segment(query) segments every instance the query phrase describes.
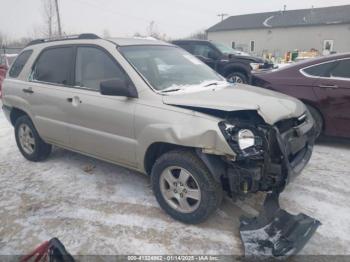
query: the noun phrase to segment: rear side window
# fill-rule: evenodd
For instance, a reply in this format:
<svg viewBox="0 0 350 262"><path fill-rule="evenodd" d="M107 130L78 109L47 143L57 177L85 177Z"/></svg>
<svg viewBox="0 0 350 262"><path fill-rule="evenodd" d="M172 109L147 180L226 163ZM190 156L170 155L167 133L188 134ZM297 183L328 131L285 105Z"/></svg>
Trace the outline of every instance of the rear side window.
<svg viewBox="0 0 350 262"><path fill-rule="evenodd" d="M78 47L77 52L76 62L75 77L75 86L81 86L79 87L95 90L100 90L100 82L113 79L126 79L126 75L122 70L117 64L115 60L111 57L104 51L100 49L93 47Z"/></svg>
<svg viewBox="0 0 350 262"><path fill-rule="evenodd" d="M51 48L43 51L40 55L34 67L32 76L32 80L43 82L52 83L63 85L71 85L72 73L74 57L74 47L58 47L56 48Z"/></svg>
<svg viewBox="0 0 350 262"><path fill-rule="evenodd" d="M340 60L336 66L331 71L331 77L335 77L346 78L350 79L350 59L346 59L348 60Z"/></svg>
<svg viewBox="0 0 350 262"><path fill-rule="evenodd" d="M330 77L330 75L331 69L335 67L337 63L338 62L329 62L331 63L326 63L310 67L303 69L303 73L304 72L309 75L319 77Z"/></svg>
<svg viewBox="0 0 350 262"><path fill-rule="evenodd" d="M31 50L27 50L23 52L17 57L17 58L13 64L10 70L9 75L9 76L14 78L18 77L25 65L31 55L33 51Z"/></svg>

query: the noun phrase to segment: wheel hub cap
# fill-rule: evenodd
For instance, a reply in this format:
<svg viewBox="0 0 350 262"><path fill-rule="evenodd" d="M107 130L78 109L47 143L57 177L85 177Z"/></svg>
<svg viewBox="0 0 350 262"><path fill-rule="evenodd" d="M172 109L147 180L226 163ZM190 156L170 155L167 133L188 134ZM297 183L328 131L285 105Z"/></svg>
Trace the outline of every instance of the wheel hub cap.
<svg viewBox="0 0 350 262"><path fill-rule="evenodd" d="M180 212L185 213L189 213L195 211L198 207L200 203L201 199L201 192L199 186L197 182L191 173L184 169L180 167L171 166L165 169L161 175L160 180L160 184L161 192L166 202L173 208Z"/></svg>
<svg viewBox="0 0 350 262"><path fill-rule="evenodd" d="M20 144L23 150L28 154L32 154L35 150L35 141L31 128L26 124L22 124L19 128L19 134L18 132L19 140Z"/></svg>

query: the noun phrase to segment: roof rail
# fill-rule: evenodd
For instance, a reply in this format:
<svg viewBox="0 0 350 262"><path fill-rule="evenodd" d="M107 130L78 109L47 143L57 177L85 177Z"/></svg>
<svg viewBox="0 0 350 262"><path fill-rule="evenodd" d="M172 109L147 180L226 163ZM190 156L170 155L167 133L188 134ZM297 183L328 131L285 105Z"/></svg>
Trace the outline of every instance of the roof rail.
<svg viewBox="0 0 350 262"><path fill-rule="evenodd" d="M82 33L84 34L74 35L70 35L59 37L50 38L46 39L36 39L30 42L25 47L38 44L43 43L58 41L68 40L81 39L100 39L100 37L98 35L90 33Z"/></svg>

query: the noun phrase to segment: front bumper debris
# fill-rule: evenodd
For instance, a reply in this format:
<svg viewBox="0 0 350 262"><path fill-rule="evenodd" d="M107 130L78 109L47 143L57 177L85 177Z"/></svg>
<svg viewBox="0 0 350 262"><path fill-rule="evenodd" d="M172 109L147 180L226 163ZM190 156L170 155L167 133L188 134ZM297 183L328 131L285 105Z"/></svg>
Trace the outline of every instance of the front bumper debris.
<svg viewBox="0 0 350 262"><path fill-rule="evenodd" d="M263 209L259 216L252 218L240 217L240 233L243 244L244 244L245 256L272 256L276 257L283 256L289 256L298 253L306 244L321 224L319 221L304 214L293 215L280 208L278 199L280 195L277 193L268 193L265 200Z"/></svg>

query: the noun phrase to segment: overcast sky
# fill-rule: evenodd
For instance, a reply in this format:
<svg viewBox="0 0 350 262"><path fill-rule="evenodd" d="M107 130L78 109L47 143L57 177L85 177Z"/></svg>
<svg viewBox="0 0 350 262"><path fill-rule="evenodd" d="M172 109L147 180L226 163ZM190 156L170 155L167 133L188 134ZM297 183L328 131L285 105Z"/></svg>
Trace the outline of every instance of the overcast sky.
<svg viewBox="0 0 350 262"><path fill-rule="evenodd" d="M220 21L217 13L226 13L233 15L280 10L287 4L287 10L316 7L350 4L350 0L311 0L305 1L293 0L179 0L59 0L63 31L70 34L75 33L90 32L102 35L106 29L111 36L131 36L137 32L145 35L148 26L151 21L155 22L156 30L161 33L165 33L171 38L183 37L202 29L206 29ZM37 36L44 24L44 18L42 4L44 0L0 0L0 32L4 34L11 39Z"/></svg>

